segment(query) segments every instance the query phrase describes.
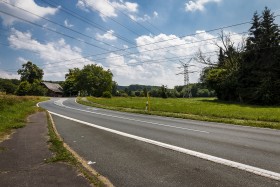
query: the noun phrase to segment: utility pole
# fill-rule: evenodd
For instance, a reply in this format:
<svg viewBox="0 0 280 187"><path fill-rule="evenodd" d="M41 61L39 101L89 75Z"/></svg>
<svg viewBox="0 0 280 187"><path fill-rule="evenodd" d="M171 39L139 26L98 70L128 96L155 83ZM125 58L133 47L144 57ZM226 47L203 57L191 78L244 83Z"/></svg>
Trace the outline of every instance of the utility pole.
<svg viewBox="0 0 280 187"><path fill-rule="evenodd" d="M194 73L196 71L191 71L191 72L189 71L189 67L193 65L190 65L190 62L193 60L191 59L186 63L181 62L183 61L179 61L181 64L181 66L177 68L182 69L184 70L182 72L175 74L178 75L182 75L183 73L184 79L184 88L186 88L186 94L185 92L183 96L184 98L187 94L187 97L191 98L192 96L191 92L191 88L187 86L189 85L189 73Z"/></svg>

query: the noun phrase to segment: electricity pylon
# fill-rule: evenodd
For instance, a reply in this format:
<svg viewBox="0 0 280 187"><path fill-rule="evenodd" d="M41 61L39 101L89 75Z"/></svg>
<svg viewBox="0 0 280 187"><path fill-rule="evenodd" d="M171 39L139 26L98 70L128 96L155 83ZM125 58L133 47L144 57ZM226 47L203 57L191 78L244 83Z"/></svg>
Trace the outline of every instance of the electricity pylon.
<svg viewBox="0 0 280 187"><path fill-rule="evenodd" d="M190 63L192 59L191 59L186 63L181 62L183 61L179 61L181 64L181 66L177 68L182 69L183 69L183 71L179 73L175 74L178 75L182 75L183 73L184 79L184 87L186 90L186 94L185 92L183 96L184 98L187 94L187 97L191 98L192 96L191 92L191 88L187 85L189 85L189 73L193 73L196 71L189 71L189 67L194 65L190 65Z"/></svg>

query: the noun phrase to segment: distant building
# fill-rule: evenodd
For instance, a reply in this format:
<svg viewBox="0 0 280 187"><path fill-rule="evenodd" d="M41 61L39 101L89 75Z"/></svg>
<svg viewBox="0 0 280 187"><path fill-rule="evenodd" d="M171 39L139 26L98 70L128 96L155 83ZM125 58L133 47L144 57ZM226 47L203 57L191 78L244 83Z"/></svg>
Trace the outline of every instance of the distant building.
<svg viewBox="0 0 280 187"><path fill-rule="evenodd" d="M46 87L45 88L49 89L48 90L47 95L53 97L62 97L63 93L63 89L62 88L59 84L55 83L46 82L42 82L42 85Z"/></svg>

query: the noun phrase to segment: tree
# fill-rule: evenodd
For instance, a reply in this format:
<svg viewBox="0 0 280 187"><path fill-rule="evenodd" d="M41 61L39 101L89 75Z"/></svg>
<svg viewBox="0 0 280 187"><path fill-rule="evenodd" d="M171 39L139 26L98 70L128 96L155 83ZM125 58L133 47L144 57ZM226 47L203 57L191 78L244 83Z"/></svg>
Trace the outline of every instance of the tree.
<svg viewBox="0 0 280 187"><path fill-rule="evenodd" d="M30 87L28 91L27 95L42 96L46 95L47 91L47 89L42 86L39 80L34 80L34 81L31 85L30 83Z"/></svg>
<svg viewBox="0 0 280 187"><path fill-rule="evenodd" d="M62 85L63 89L63 94L66 96L74 96L78 95L78 91L79 91L77 86L78 78L77 79L79 72L80 74L80 69L76 68L72 69L69 69L69 73L66 74L65 77L66 80L65 81Z"/></svg>
<svg viewBox="0 0 280 187"><path fill-rule="evenodd" d="M244 48L243 44L235 45L234 41L233 43L229 34L225 34L222 32L220 36L221 41L222 45L216 44L219 49L218 58L217 63L213 62L208 58L204 57L200 51L195 60L208 66L203 70L201 77L202 82L207 85L208 88L215 91L217 95L218 99L222 100L233 101L237 101L239 98L238 89L237 91L238 81L237 79L240 66L240 63L242 59L242 55Z"/></svg>
<svg viewBox="0 0 280 187"><path fill-rule="evenodd" d="M18 74L22 76L21 77L20 80L23 81L29 81L27 82L32 83L36 80L37 80L41 81L43 77L43 73L44 74L42 69L41 69L36 65L29 61L28 62L22 65L22 69L20 69L18 70Z"/></svg>
<svg viewBox="0 0 280 187"><path fill-rule="evenodd" d="M167 91L167 86L162 85L160 88L161 93L160 94L162 98L168 98Z"/></svg>
<svg viewBox="0 0 280 187"><path fill-rule="evenodd" d="M246 45L243 61L241 61L241 65L238 79L240 96L244 102L252 103L257 104L271 104L280 103L280 66L279 62L280 58L279 44L280 40L279 34L280 32L277 25L274 23L275 17L271 11L266 7L262 13L262 16L259 16L257 12L254 14L251 27L249 30L249 36L247 40Z"/></svg>
<svg viewBox="0 0 280 187"><path fill-rule="evenodd" d="M20 81L16 79L1 79L0 77L0 92L5 92L7 94L14 94L17 88L20 83Z"/></svg>
<svg viewBox="0 0 280 187"><path fill-rule="evenodd" d="M17 94L15 95L23 96L28 95L28 93L31 87L30 83L27 81L22 81L18 87L15 93Z"/></svg>
<svg viewBox="0 0 280 187"><path fill-rule="evenodd" d="M66 80L64 84L64 92L68 94L69 95L70 91L73 95L73 93L80 92L81 95L86 95L84 96L90 95L98 97L102 96L104 92L108 91L108 92L112 93L113 82L112 79L113 75L110 70L105 70L101 67L96 65L86 65L81 70L77 68L71 69L70 69L68 74L66 74Z"/></svg>

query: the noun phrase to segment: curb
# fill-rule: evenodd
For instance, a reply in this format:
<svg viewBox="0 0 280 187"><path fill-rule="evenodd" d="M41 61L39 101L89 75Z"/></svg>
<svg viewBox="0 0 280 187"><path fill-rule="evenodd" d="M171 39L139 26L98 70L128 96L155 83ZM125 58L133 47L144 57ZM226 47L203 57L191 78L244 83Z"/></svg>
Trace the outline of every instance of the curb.
<svg viewBox="0 0 280 187"><path fill-rule="evenodd" d="M105 177L101 175L94 169L88 165L86 160L85 160L76 152L68 145L65 143L60 135L57 130L55 124L51 115L49 112L50 111L47 111L47 115L48 115L55 133L57 136L59 140L63 142L63 145L74 157L83 168L92 175L97 176L100 181L107 187L114 187L114 186L110 181L110 180Z"/></svg>

